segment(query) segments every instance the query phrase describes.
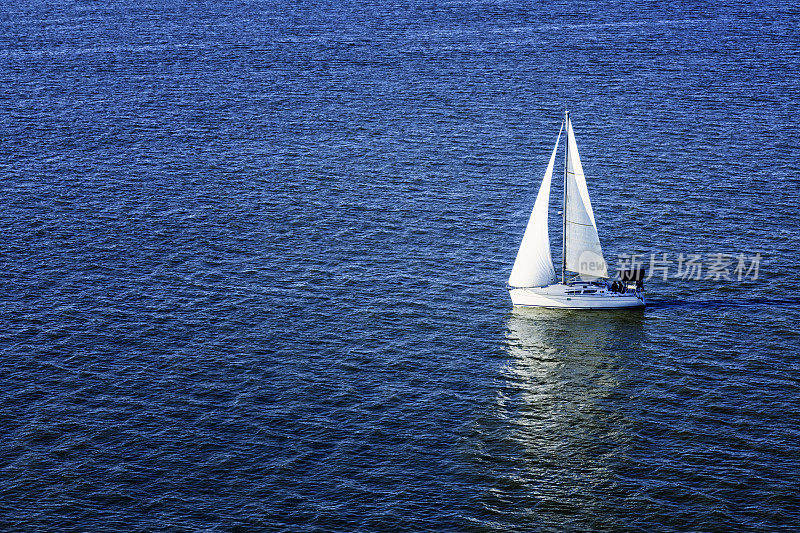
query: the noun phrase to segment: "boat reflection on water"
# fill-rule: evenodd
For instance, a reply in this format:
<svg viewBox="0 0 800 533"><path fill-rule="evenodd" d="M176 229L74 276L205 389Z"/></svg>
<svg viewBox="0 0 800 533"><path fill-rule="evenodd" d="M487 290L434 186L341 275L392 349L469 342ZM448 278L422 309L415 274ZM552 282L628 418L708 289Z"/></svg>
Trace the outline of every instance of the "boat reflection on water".
<svg viewBox="0 0 800 533"><path fill-rule="evenodd" d="M612 502L624 497L624 482L620 477L620 470L626 462L635 428L626 406L630 406L631 386L637 379L628 376L629 362L637 357L643 338L643 313L639 311L601 311L593 312L521 308L509 314L504 348L509 360L500 370L500 381L493 412L481 421L478 461L482 468L490 467L495 480L482 503L494 522L502 515L511 521L503 526L513 528L536 525L560 528L603 529L614 526Z"/></svg>

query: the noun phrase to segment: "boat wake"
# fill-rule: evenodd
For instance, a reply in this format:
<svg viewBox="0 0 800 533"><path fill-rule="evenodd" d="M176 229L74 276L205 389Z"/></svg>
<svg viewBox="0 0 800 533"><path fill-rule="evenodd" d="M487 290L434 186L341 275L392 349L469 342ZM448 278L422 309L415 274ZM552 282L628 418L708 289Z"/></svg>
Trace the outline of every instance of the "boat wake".
<svg viewBox="0 0 800 533"><path fill-rule="evenodd" d="M648 299L648 307L655 309L681 308L690 309L710 309L763 307L800 308L800 298L769 299L765 298L721 298L719 299L695 300L682 300L678 299L670 300L656 300Z"/></svg>

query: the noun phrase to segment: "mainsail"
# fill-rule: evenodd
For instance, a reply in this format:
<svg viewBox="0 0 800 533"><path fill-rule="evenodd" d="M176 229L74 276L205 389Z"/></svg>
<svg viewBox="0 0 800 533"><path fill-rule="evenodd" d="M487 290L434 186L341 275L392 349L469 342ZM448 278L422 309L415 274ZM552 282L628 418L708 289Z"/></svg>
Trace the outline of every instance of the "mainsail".
<svg viewBox="0 0 800 533"><path fill-rule="evenodd" d="M565 265L566 270L574 272L585 278L608 277L607 265L603 257L592 207L570 119L567 118L567 134L568 152L566 164L565 192L566 198L564 243Z"/></svg>
<svg viewBox="0 0 800 533"><path fill-rule="evenodd" d="M543 179L518 252L512 270L508 283L513 287L529 287L544 286L554 283L556 279L551 253L548 229L548 208L552 175L561 132L560 131Z"/></svg>

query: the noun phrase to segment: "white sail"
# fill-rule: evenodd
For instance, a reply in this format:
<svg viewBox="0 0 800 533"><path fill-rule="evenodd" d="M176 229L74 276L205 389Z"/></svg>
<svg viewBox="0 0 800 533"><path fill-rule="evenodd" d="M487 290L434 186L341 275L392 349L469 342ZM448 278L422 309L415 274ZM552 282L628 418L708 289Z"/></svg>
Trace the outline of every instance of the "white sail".
<svg viewBox="0 0 800 533"><path fill-rule="evenodd" d="M608 277L607 265L603 256L586 182L572 128L571 120L567 119L567 131L568 153L566 165L566 171L565 252L565 264L566 270L577 273L583 278Z"/></svg>
<svg viewBox="0 0 800 533"><path fill-rule="evenodd" d="M518 252L516 257L508 283L513 287L536 287L545 286L555 282L555 273L551 253L548 228L548 209L551 183L556 154L561 133L560 131L541 185Z"/></svg>

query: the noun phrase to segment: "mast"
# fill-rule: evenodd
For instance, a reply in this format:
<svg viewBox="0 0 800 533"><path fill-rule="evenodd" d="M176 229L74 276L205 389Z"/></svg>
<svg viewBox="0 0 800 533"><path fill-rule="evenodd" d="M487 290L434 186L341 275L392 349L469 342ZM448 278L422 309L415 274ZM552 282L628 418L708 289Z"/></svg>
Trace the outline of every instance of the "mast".
<svg viewBox="0 0 800 533"><path fill-rule="evenodd" d="M565 280L566 262L566 245L567 235L566 228L567 206L567 170L569 143L569 130L570 126L569 119L569 111L565 109L565 126L567 133L565 136L565 148L563 194L563 208L562 212L563 218L562 249L562 284L566 284Z"/></svg>

